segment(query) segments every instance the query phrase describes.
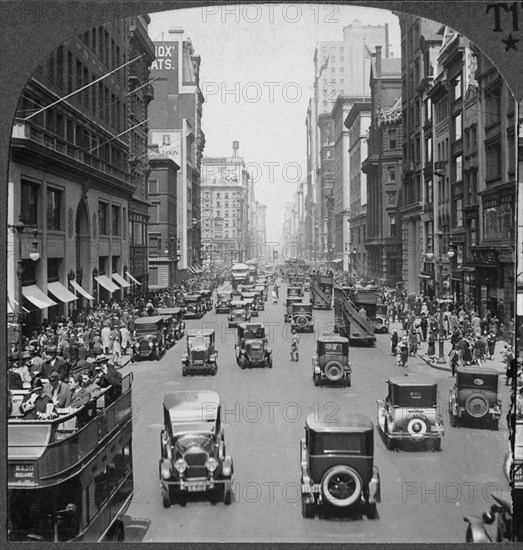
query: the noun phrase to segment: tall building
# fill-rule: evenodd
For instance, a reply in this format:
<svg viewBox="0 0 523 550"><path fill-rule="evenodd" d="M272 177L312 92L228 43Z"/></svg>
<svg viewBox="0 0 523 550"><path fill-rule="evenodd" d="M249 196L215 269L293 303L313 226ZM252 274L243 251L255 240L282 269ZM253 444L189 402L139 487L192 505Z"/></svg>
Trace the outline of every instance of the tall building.
<svg viewBox="0 0 523 550"><path fill-rule="evenodd" d="M177 201L177 253L180 257L178 272L182 278L201 269L200 214L200 196L201 162L205 141L205 137L201 127L203 95L199 87L200 58L195 56L190 38L184 38L184 30L175 27L169 31L162 41L155 42L156 61L151 65L151 78L153 82L155 99L150 108L149 139L150 144L158 146L159 155L169 155L179 165Z"/></svg>
<svg viewBox="0 0 523 550"><path fill-rule="evenodd" d="M212 264L229 264L244 261L246 257L246 250L249 244L247 240L248 187L249 183L249 175L245 167L244 159L238 155L238 143L236 140L233 144L233 157L203 157L202 162L201 197L202 241L204 256L209 256Z"/></svg>
<svg viewBox="0 0 523 550"><path fill-rule="evenodd" d="M26 324L37 326L45 318L52 320L97 301L109 301L112 297L121 298L129 291L130 282L136 285L145 271L132 273L131 254L135 228L143 237L146 232L146 210L134 206L138 186L144 184L147 165L134 165L134 158L146 156L146 142L130 130L132 126L145 120L147 109L146 85L147 79L146 65L152 60L152 52L145 37L149 18L142 16L93 28L59 46L36 71L24 90L14 125L9 174L8 223L13 227L20 219L28 227L22 232L9 233L8 294L12 312L20 312L20 306L27 311ZM145 214L139 229L128 222L131 212L141 210ZM144 54L143 61L135 61L128 66L130 52ZM139 91L128 85L135 77L146 86ZM17 279L16 267L20 263L23 268Z"/></svg>
<svg viewBox="0 0 523 550"><path fill-rule="evenodd" d="M402 156L401 140L402 136L401 125L402 121L401 102L401 62L399 58L382 58L381 47L377 46L375 59L373 59L370 78L371 94L371 120L368 139L368 156L363 162L362 169L367 175L367 238L364 244L367 251L368 261L367 277L375 280L376 284L394 287L397 282L401 281L401 238L398 228L398 184L401 180Z"/></svg>

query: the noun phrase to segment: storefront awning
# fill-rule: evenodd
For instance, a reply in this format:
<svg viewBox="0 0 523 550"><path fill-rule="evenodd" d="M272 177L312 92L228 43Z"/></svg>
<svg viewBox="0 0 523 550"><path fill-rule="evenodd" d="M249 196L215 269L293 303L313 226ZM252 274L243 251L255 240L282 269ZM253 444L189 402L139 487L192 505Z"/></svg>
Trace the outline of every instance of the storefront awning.
<svg viewBox="0 0 523 550"><path fill-rule="evenodd" d="M112 278L119 284L124 288L130 287L132 285L129 283L122 277L117 273L112 273Z"/></svg>
<svg viewBox="0 0 523 550"><path fill-rule="evenodd" d="M62 302L66 303L77 300L77 297L64 286L59 282L48 283L48 292L50 292L57 298Z"/></svg>
<svg viewBox="0 0 523 550"><path fill-rule="evenodd" d="M115 284L105 275L100 275L96 277L95 276L95 280L103 287L107 290L112 293L121 289Z"/></svg>
<svg viewBox="0 0 523 550"><path fill-rule="evenodd" d="M40 309L44 309L58 304L52 300L45 294L35 285L28 285L30 286L23 287L22 290L23 295L37 307Z"/></svg>
<svg viewBox="0 0 523 550"><path fill-rule="evenodd" d="M188 270L193 274L196 274L197 273L195 269L191 266L188 266Z"/></svg>
<svg viewBox="0 0 523 550"><path fill-rule="evenodd" d="M133 283L138 285L141 286L141 283L128 272L126 272L126 275Z"/></svg>
<svg viewBox="0 0 523 550"><path fill-rule="evenodd" d="M11 314L16 314L18 311L19 305L18 301L8 296L7 299L7 312ZM22 307L23 312L29 313L29 310L24 307ZM16 306L16 312L14 307L13 306L14 303Z"/></svg>
<svg viewBox="0 0 523 550"><path fill-rule="evenodd" d="M420 278L429 279L433 279L434 277L430 275L420 274L419 275Z"/></svg>
<svg viewBox="0 0 523 550"><path fill-rule="evenodd" d="M78 292L82 295L89 300L94 300L94 297L91 295L84 289L75 281L70 281L71 286Z"/></svg>

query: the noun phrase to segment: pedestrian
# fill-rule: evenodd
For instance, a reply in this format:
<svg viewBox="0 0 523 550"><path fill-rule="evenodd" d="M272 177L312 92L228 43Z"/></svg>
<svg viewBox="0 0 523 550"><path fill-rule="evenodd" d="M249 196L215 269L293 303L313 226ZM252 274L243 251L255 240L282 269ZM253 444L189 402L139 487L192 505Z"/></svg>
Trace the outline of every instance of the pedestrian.
<svg viewBox="0 0 523 550"><path fill-rule="evenodd" d="M403 367L407 367L407 365L409 354L409 344L406 336L401 339L398 349L398 365Z"/></svg>
<svg viewBox="0 0 523 550"><path fill-rule="evenodd" d="M111 329L107 322L102 329L101 332L101 340L102 344L103 354L108 354L111 350L112 352L111 341Z"/></svg>
<svg viewBox="0 0 523 550"><path fill-rule="evenodd" d="M298 361L299 359L298 345L300 340L299 341L299 336L297 335L296 330L293 329L292 332L291 349L290 354L291 352L291 361Z"/></svg>
<svg viewBox="0 0 523 550"><path fill-rule="evenodd" d="M413 327L411 331L410 332L408 342L409 340L409 355L412 356L416 356L417 351L418 347L418 339L416 331L417 330Z"/></svg>
<svg viewBox="0 0 523 550"><path fill-rule="evenodd" d="M479 333L476 336L476 340L472 348L473 359L477 362L478 366L482 367L485 356L486 346L485 342Z"/></svg>
<svg viewBox="0 0 523 550"><path fill-rule="evenodd" d="M391 340L391 353L394 357L396 355L399 337L398 338L398 333L396 329L392 329Z"/></svg>
<svg viewBox="0 0 523 550"><path fill-rule="evenodd" d="M506 368L506 385L510 385L514 378L515 374L515 370L517 367L517 363L515 359L512 346L504 346L503 358L505 362Z"/></svg>
<svg viewBox="0 0 523 550"><path fill-rule="evenodd" d="M422 340L424 343L427 339L427 335L428 323L427 317L422 311L422 316L421 318L420 325Z"/></svg>
<svg viewBox="0 0 523 550"><path fill-rule="evenodd" d="M489 360L493 360L493 356L495 351L496 339L496 335L495 333L491 331L487 336L487 346L488 350Z"/></svg>
<svg viewBox="0 0 523 550"><path fill-rule="evenodd" d="M433 330L429 330L428 337L428 344L427 355L430 357L434 357L436 353L435 350L435 338L434 334L435 334Z"/></svg>
<svg viewBox="0 0 523 550"><path fill-rule="evenodd" d="M112 351L112 359L114 366L118 366L121 359L121 334L119 329L115 327L111 332L110 335Z"/></svg>

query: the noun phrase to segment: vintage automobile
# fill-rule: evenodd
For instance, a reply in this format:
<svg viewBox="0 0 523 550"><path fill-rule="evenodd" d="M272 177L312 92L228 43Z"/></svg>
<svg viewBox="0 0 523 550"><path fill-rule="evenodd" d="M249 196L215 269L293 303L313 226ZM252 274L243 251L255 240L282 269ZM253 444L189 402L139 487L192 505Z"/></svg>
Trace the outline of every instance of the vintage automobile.
<svg viewBox="0 0 523 550"><path fill-rule="evenodd" d="M264 325L260 323L240 323L237 327L237 340L235 344L236 356L237 363L242 369L253 366L266 366L272 369L272 349L269 347Z"/></svg>
<svg viewBox="0 0 523 550"><path fill-rule="evenodd" d="M376 304L376 315L374 321L374 332L381 333L388 333L389 329L389 318L387 312L387 304Z"/></svg>
<svg viewBox="0 0 523 550"><path fill-rule="evenodd" d="M166 315L170 315L173 317L174 329L174 333L177 340L181 339L185 333L185 326L183 309L180 307L169 307L167 308L159 308L158 313L163 316Z"/></svg>
<svg viewBox="0 0 523 550"><path fill-rule="evenodd" d="M256 284L254 288L254 291L260 294L262 299L261 302L267 301L268 297L268 289L266 285L264 284Z"/></svg>
<svg viewBox="0 0 523 550"><path fill-rule="evenodd" d="M455 385L451 389L449 395L449 417L451 427L461 426L463 419L489 425L492 429L497 430L502 412L502 406L501 401L498 397L498 379L499 373L494 369L475 366L457 367Z"/></svg>
<svg viewBox="0 0 523 550"><path fill-rule="evenodd" d="M199 294L184 294L184 301L185 306L184 319L200 319L204 314L206 310L203 300L202 296Z"/></svg>
<svg viewBox="0 0 523 550"><path fill-rule="evenodd" d="M150 317L139 317L134 320L135 333L134 354L134 359L151 358L159 360L165 349L164 324L164 319L161 315Z"/></svg>
<svg viewBox="0 0 523 550"><path fill-rule="evenodd" d="M303 297L303 291L301 287L295 286L289 286L287 289L287 297Z"/></svg>
<svg viewBox="0 0 523 550"><path fill-rule="evenodd" d="M364 415L339 411L335 422L328 418L322 419L314 412L307 417L305 428L305 438L301 440L301 481L302 515L306 518L313 518L317 511L324 516L328 511L354 515L366 515L370 520L376 517L377 505L380 501L380 481L379 470L374 464L374 424Z"/></svg>
<svg viewBox="0 0 523 550"><path fill-rule="evenodd" d="M244 284L239 286L237 290L237 293L241 294L243 292L252 292L254 289L254 284Z"/></svg>
<svg viewBox="0 0 523 550"><path fill-rule="evenodd" d="M266 298L264 298L265 294L260 288L256 288L251 291L257 296L257 303L258 311L264 311L265 309L265 304Z"/></svg>
<svg viewBox="0 0 523 550"><path fill-rule="evenodd" d="M285 304L286 310L284 314L284 322L290 322L292 318L292 308L293 304L300 303L301 303L301 297L300 297L294 296L296 297L287 297Z"/></svg>
<svg viewBox="0 0 523 550"><path fill-rule="evenodd" d="M182 356L182 375L192 374L196 373L201 374L209 374L216 375L218 367L217 362L218 353L215 346L215 330L189 330L187 333L187 351Z"/></svg>
<svg viewBox="0 0 523 550"><path fill-rule="evenodd" d="M231 304L233 297L233 293L230 291L221 291L217 293L217 298L215 308L215 313L230 313L231 309Z"/></svg>
<svg viewBox="0 0 523 550"><path fill-rule="evenodd" d="M317 339L317 353L312 357L313 377L314 386L319 386L325 384L340 384L350 388L351 384L351 365L349 361L349 342L347 338L335 335L323 336Z"/></svg>
<svg viewBox="0 0 523 550"><path fill-rule="evenodd" d="M312 314L312 304L299 302L292 304L291 309L291 327L295 329L298 332L314 332L314 320Z"/></svg>
<svg viewBox="0 0 523 550"><path fill-rule="evenodd" d="M443 419L439 411L437 383L431 378L419 375L390 377L387 381L388 385L388 394L385 400L377 400L377 412L378 426L384 436L387 449L393 450L398 443L405 441L421 444L429 442L434 450L441 450L441 439L444 434Z"/></svg>
<svg viewBox="0 0 523 550"><path fill-rule="evenodd" d="M249 304L249 308L252 317L259 316L259 305L260 303L258 294L254 292L241 292L241 299Z"/></svg>
<svg viewBox="0 0 523 550"><path fill-rule="evenodd" d="M215 391L204 390L176 391L164 396L163 403L164 427L161 433L161 457L159 463L159 473L163 506L167 508L176 502L183 506L186 504L188 494L197 493L211 493L212 502L223 501L227 506L232 500L232 488L233 460L226 452L223 428L221 424L221 408L219 395Z"/></svg>
<svg viewBox="0 0 523 550"><path fill-rule="evenodd" d="M175 345L176 341L175 324L175 320L173 316L169 314L164 313L160 313L158 310L159 316L163 317L164 323L164 340L166 349L170 349L171 347Z"/></svg>
<svg viewBox="0 0 523 550"><path fill-rule="evenodd" d="M212 297L213 291L210 289L200 289L198 293L202 296L202 300L206 311L212 311L213 307L213 301Z"/></svg>
<svg viewBox="0 0 523 550"><path fill-rule="evenodd" d="M239 323L244 322L250 321L251 317L251 313L248 306L248 303L242 300L237 301L231 301L231 311L228 317L228 328L232 328L237 327Z"/></svg>

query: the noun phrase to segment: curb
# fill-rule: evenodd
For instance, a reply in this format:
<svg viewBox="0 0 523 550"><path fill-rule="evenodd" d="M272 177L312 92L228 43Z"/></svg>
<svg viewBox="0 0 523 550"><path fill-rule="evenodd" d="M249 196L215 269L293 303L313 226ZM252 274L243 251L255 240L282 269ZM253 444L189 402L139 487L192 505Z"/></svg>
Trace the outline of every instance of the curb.
<svg viewBox="0 0 523 550"><path fill-rule="evenodd" d="M426 364L433 368L437 370L448 372L451 372L451 368L448 367L448 364L445 360L445 364L441 363L441 364L434 362L432 358L424 354L419 354L418 352L417 356L423 360Z"/></svg>

